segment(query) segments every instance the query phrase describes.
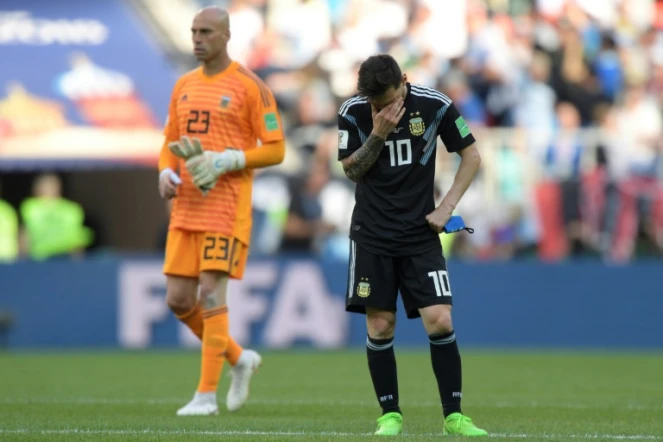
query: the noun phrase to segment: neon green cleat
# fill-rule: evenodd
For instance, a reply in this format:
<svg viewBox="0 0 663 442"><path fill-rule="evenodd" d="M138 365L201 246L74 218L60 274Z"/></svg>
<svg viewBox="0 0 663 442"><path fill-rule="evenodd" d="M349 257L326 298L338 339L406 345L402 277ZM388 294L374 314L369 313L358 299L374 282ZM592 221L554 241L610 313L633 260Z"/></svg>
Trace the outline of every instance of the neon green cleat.
<svg viewBox="0 0 663 442"><path fill-rule="evenodd" d="M373 435L391 436L399 435L402 431L402 427L403 419L401 414L396 412L391 412L385 414L377 419L378 425L377 429Z"/></svg>
<svg viewBox="0 0 663 442"><path fill-rule="evenodd" d="M488 434L486 431L475 426L470 418L460 413L453 413L446 417L444 425L443 434L446 435L473 436L487 436Z"/></svg>

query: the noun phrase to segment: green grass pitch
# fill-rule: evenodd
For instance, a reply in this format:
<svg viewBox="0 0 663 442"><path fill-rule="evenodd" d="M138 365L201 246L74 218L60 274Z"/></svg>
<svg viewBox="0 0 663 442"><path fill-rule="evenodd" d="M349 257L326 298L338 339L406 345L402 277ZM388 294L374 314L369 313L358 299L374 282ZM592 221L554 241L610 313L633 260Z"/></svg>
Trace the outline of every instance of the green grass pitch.
<svg viewBox="0 0 663 442"><path fill-rule="evenodd" d="M0 441L278 441L282 440L323 441L371 440L379 410L371 385L364 353L358 350L338 352L290 351L264 353L264 365L255 378L248 406L233 414L225 412L225 394L230 380L224 375L219 390L220 416L177 418L174 411L189 400L197 384L199 361L197 352L66 352L0 353ZM480 426L491 432L490 441L564 441L663 440L663 353L505 352L463 351L464 381L463 410ZM442 422L437 390L427 351L397 351L401 401L404 417L404 440L424 441L441 439Z"/></svg>

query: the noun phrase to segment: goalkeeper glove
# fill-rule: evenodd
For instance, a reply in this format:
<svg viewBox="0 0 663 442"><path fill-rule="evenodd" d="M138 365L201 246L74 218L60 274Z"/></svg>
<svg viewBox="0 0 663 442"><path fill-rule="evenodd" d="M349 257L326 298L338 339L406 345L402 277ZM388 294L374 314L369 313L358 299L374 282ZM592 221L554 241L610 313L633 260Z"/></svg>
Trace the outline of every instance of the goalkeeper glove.
<svg viewBox="0 0 663 442"><path fill-rule="evenodd" d="M168 146L170 151L176 156L185 160L197 155L201 155L203 151L200 141L198 138L191 139L187 136L182 136L179 141L171 142Z"/></svg>
<svg viewBox="0 0 663 442"><path fill-rule="evenodd" d="M177 141L169 143L169 150L176 156L186 161L196 156L202 156L204 152L199 139L195 138L191 139L187 136L183 136ZM203 187L196 184L197 186L202 192L204 196L213 188L216 183L215 181Z"/></svg>
<svg viewBox="0 0 663 442"><path fill-rule="evenodd" d="M204 151L202 154L193 156L188 159L185 164L194 181L195 185L202 189L211 188L216 182L221 175L231 172L243 169L245 168L246 161L244 153L239 150L227 148L224 152L218 152Z"/></svg>
<svg viewBox="0 0 663 442"><path fill-rule="evenodd" d="M169 144L169 148L173 154L185 160L185 164L192 178L195 185L202 190L205 194L214 187L219 176L226 173L243 169L246 163L244 154L242 151L234 149L227 149L223 152L212 152L203 150L199 139L195 138L191 139L184 135L178 142L173 142Z"/></svg>

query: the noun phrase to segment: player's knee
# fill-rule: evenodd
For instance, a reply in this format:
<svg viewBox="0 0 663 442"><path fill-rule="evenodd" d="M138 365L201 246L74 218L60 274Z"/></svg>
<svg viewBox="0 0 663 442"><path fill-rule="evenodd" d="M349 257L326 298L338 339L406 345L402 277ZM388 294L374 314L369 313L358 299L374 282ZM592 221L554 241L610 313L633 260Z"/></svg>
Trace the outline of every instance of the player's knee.
<svg viewBox="0 0 663 442"><path fill-rule="evenodd" d="M201 298L204 297L208 296L213 295L213 294L215 290L215 286L213 282L208 280L201 280L200 287L200 294Z"/></svg>
<svg viewBox="0 0 663 442"><path fill-rule="evenodd" d="M216 298L215 291L215 286L212 284L205 284L201 283L200 290L200 301L203 306L212 306Z"/></svg>
<svg viewBox="0 0 663 442"><path fill-rule="evenodd" d="M227 274L220 272L202 272L200 278L200 296L201 302L204 308L211 308L226 304L226 289L228 281L228 277Z"/></svg>
<svg viewBox="0 0 663 442"><path fill-rule="evenodd" d="M167 276L167 286L166 303L171 310L177 315L182 315L188 313L196 306L197 300L197 291L198 283L197 279L184 277L172 276Z"/></svg>
<svg viewBox="0 0 663 442"><path fill-rule="evenodd" d="M388 339L394 336L395 324L395 315L390 312L380 312L380 313L367 314L367 323L368 333L371 338L378 339Z"/></svg>
<svg viewBox="0 0 663 442"><path fill-rule="evenodd" d="M453 331L453 327L451 313L451 309L443 306L439 306L423 316L425 328L428 334L435 333L445 334Z"/></svg>
<svg viewBox="0 0 663 442"><path fill-rule="evenodd" d="M171 311L177 315L182 315L192 310L195 306L197 301L194 292L193 295L184 291L168 290L166 298L166 302Z"/></svg>

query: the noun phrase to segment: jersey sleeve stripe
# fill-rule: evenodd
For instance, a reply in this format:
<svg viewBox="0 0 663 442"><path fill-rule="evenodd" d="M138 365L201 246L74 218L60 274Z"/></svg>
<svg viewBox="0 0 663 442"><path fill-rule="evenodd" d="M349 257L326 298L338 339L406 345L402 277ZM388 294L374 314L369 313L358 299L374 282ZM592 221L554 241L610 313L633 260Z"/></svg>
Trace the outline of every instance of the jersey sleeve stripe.
<svg viewBox="0 0 663 442"><path fill-rule="evenodd" d="M365 144L367 137L364 133L359 127L356 120L353 116L349 115L344 115L343 117L357 128L361 142Z"/></svg>
<svg viewBox="0 0 663 442"><path fill-rule="evenodd" d="M429 126L424 135L424 139L426 139L427 143L423 151L424 153L419 164L426 165L435 149L437 146L437 131L442 119L448 108L450 104L447 104L437 111L436 117L432 125Z"/></svg>
<svg viewBox="0 0 663 442"><path fill-rule="evenodd" d="M439 101L445 104L445 105L449 105L451 102L451 100L441 95L436 95L431 93L425 92L416 91L412 88L411 93L416 96L431 98Z"/></svg>
<svg viewBox="0 0 663 442"><path fill-rule="evenodd" d="M434 123L429 126L424 134L424 139L428 140L432 137L435 138L437 133L438 128L444 115L450 105L448 104L439 109L433 122Z"/></svg>
<svg viewBox="0 0 663 442"><path fill-rule="evenodd" d="M339 110L339 115L342 115L346 107L353 102L358 100L361 97L352 97L344 102L341 106Z"/></svg>
<svg viewBox="0 0 663 442"><path fill-rule="evenodd" d="M243 67L239 67L237 71L253 80L258 86L262 101L264 106L268 108L271 104L271 101L269 97L269 93L267 92L267 88L263 81L252 72L249 71Z"/></svg>
<svg viewBox="0 0 663 442"><path fill-rule="evenodd" d="M438 99L446 104L450 104L452 100L447 96L436 90L431 88L426 88L414 85L411 85L411 94L418 96L424 96Z"/></svg>
<svg viewBox="0 0 663 442"><path fill-rule="evenodd" d="M353 97L345 102L341 107L339 111L339 115L344 116L346 116L347 112L348 112L349 108L357 104L366 103L368 100L364 97Z"/></svg>
<svg viewBox="0 0 663 442"><path fill-rule="evenodd" d="M450 98L441 92L436 89L430 87L418 85L411 85L411 88L422 92L428 92L433 94L437 94L441 96L446 99L450 100Z"/></svg>

